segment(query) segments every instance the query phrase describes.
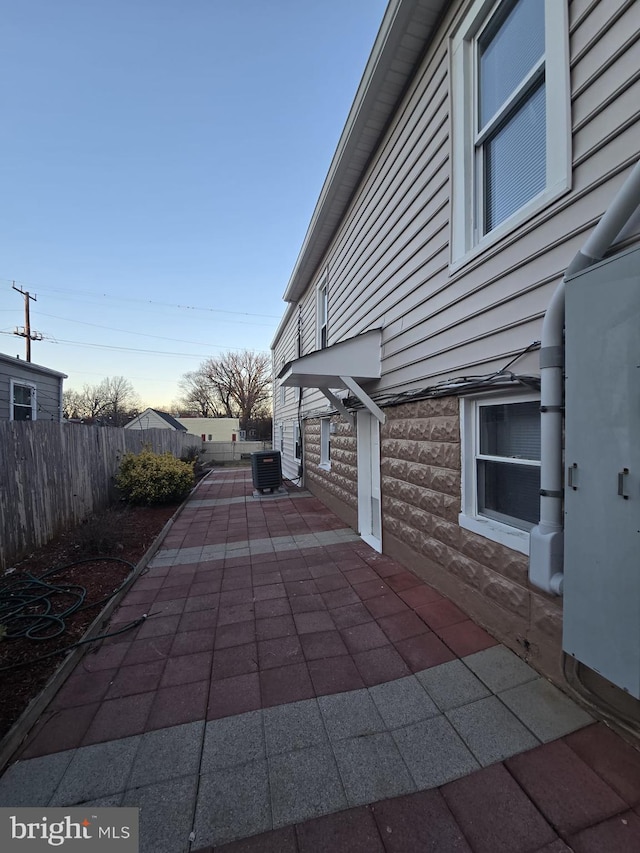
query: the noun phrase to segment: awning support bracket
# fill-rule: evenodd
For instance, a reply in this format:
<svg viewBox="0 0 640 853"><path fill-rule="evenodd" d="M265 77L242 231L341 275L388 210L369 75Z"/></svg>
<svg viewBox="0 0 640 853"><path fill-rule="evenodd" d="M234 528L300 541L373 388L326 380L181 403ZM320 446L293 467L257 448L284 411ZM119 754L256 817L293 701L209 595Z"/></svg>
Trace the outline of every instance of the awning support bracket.
<svg viewBox="0 0 640 853"><path fill-rule="evenodd" d="M353 428L354 422L353 416L344 405L340 399L327 388L318 388L321 392L329 401L342 415L350 424Z"/></svg>
<svg viewBox="0 0 640 853"><path fill-rule="evenodd" d="M366 393L352 377L348 376L340 376L340 379L345 385L362 403L369 412L383 425L386 421L386 417L384 413L370 397Z"/></svg>

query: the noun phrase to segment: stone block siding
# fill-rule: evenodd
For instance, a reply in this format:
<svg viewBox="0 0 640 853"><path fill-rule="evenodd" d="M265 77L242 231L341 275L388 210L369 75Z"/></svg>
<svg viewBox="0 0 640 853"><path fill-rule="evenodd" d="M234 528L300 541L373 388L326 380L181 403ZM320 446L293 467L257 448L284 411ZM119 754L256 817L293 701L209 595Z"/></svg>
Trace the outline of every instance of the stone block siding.
<svg viewBox="0 0 640 853"><path fill-rule="evenodd" d="M452 397L422 401L385 409L386 423L381 430L383 550L401 560L452 599L499 638L520 652L527 651L533 663L557 676L561 653L562 602L535 590L528 582L528 557L459 527L461 467L459 400Z"/></svg>
<svg viewBox="0 0 640 853"><path fill-rule="evenodd" d="M320 419L311 419L304 421L305 485L312 491L321 489L324 494L343 504L357 515L357 444L355 428L338 416L334 416L331 420L336 426L336 432L331 435L331 470L327 471L319 467L320 459Z"/></svg>
<svg viewBox="0 0 640 853"><path fill-rule="evenodd" d="M531 587L528 578L528 557L460 527L461 450L458 398L446 397L385 408L386 422L381 429L381 485L384 552L400 561L459 605L464 611L554 680L561 680L562 601ZM331 437L331 471L320 469L320 421L316 418L305 421L305 485L350 525L357 529L357 445L355 428L338 416L332 418L337 430Z"/></svg>

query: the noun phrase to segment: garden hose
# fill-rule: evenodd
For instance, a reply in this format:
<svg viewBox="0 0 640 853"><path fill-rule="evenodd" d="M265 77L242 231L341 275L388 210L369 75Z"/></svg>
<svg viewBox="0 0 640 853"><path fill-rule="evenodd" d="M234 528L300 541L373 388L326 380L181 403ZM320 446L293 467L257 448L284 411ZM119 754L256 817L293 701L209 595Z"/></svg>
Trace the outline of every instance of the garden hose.
<svg viewBox="0 0 640 853"><path fill-rule="evenodd" d="M13 639L28 639L36 642L49 640L61 635L67 630L66 621L74 613L102 605L123 591L135 579L131 573L117 589L98 601L86 603L87 590L82 586L74 583L54 582L53 576L81 564L95 562L115 562L129 566L132 572L136 566L125 559L114 557L99 557L79 560L47 571L39 578L28 572L21 572L0 583L0 625L4 628L3 639L9 641ZM0 667L0 671L6 671L37 662L56 655L63 654L78 646L122 633L141 623L146 615L113 632L88 639L82 639L72 644L40 656L6 666ZM63 596L67 602L70 597L71 601L58 610L55 606L57 596Z"/></svg>

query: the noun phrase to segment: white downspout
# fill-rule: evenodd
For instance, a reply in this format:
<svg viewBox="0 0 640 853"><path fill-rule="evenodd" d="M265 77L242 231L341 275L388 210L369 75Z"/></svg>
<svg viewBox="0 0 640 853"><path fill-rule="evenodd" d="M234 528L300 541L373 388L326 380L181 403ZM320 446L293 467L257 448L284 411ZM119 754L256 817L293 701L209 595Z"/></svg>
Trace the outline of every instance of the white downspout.
<svg viewBox="0 0 640 853"><path fill-rule="evenodd" d="M564 344L563 340L565 284L567 278L601 260L640 204L640 160L634 167L609 207L582 248L569 264L562 281L554 292L543 321L540 356L541 390L541 476L540 523L531 530L530 545L529 578L532 584L546 592L561 595L563 588L563 546L562 501L563 476L562 451Z"/></svg>
<svg viewBox="0 0 640 853"><path fill-rule="evenodd" d="M530 538L529 578L531 583L547 592L560 595L563 587L563 545L562 488L563 473L562 458L563 386L564 353L563 342L565 295L564 279L555 290L544 318L541 339L540 362L541 386L541 458L540 481L540 523L531 530Z"/></svg>

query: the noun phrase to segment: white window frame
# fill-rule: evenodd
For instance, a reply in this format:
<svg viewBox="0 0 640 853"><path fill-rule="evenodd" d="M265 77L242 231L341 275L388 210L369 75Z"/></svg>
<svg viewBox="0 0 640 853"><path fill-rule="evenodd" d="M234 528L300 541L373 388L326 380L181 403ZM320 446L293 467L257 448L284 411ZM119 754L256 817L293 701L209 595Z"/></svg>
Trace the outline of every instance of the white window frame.
<svg viewBox="0 0 640 853"><path fill-rule="evenodd" d="M316 290L316 326L317 330L316 343L318 350L323 349L328 347L328 276L326 273L318 284Z"/></svg>
<svg viewBox="0 0 640 853"><path fill-rule="evenodd" d="M278 426L278 433L279 437L278 438L279 448L281 455L284 454L284 426L281 422Z"/></svg>
<svg viewBox="0 0 640 853"><path fill-rule="evenodd" d="M293 425L293 456L295 461L299 463L302 459L302 434L299 422L297 420Z"/></svg>
<svg viewBox="0 0 640 853"><path fill-rule="evenodd" d="M511 525L480 514L478 508L477 460L479 447L479 410L484 405L514 404L524 402L540 401L540 396L532 392L523 394L487 394L480 396L460 398L461 447L462 451L461 510L458 520L461 527L526 555L529 555L529 531Z"/></svg>
<svg viewBox="0 0 640 853"><path fill-rule="evenodd" d="M9 418L11 421L15 420L14 414L15 400L15 389L19 387L29 388L31 391L31 420L33 421L37 420L37 384L27 381L10 378L10 399Z"/></svg>
<svg viewBox="0 0 640 853"><path fill-rule="evenodd" d="M329 471L331 468L331 418L320 418L320 462L319 467L324 470Z"/></svg>
<svg viewBox="0 0 640 853"><path fill-rule="evenodd" d="M568 4L559 0L545 0L545 48L544 61L546 112L546 188L484 236L479 231L479 212L482 208L482 183L478 171L475 142L476 133L477 89L476 59L478 38L488 22L506 0L476 0L450 41L451 158L452 192L450 272L453 272L504 237L554 200L571 189L571 106L570 97Z"/></svg>

